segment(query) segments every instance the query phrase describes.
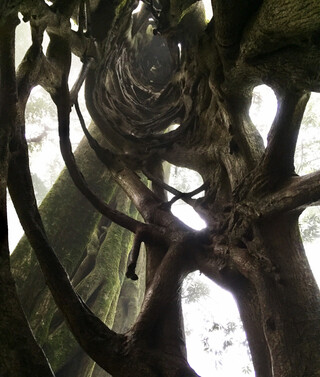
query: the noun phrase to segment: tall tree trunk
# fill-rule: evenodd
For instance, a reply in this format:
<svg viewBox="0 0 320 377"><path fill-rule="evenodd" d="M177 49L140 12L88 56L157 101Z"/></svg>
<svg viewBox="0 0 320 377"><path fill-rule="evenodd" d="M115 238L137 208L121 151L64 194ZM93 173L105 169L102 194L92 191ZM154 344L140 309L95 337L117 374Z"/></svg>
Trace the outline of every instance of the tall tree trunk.
<svg viewBox="0 0 320 377"><path fill-rule="evenodd" d="M41 214L48 231L52 244L72 279L73 285L82 298L91 308L108 326L112 327L115 316L118 300L124 277L131 240L131 234L99 215L74 187L70 180L68 171L63 171L41 205ZM58 376L82 375L87 377L91 376L95 364L80 348L67 328L60 313L56 308L50 293L46 287L36 259L27 239L23 237L11 257L12 269L17 285L20 299L37 340L44 348L45 352ZM85 140L80 143L76 153L78 163L83 173L97 194L121 210L135 216L137 212L123 192L110 176L103 165L99 163ZM137 303L137 313L142 299L141 292L145 292L143 285L139 284L138 293L140 297ZM95 137L99 137L98 132L94 131ZM134 313L132 320L138 314ZM132 283L137 288L137 283Z"/></svg>
<svg viewBox="0 0 320 377"><path fill-rule="evenodd" d="M62 260L69 275L73 276L82 258L88 241L101 217L74 187L67 171L64 170L41 204L41 215L48 232L48 236L54 244L56 252ZM40 305L44 300L42 296L45 285L35 256L26 238L23 236L11 257L12 269L24 309L28 317L32 314L32 310ZM77 160L84 174L96 192L106 200L110 200L116 187L105 168L99 163L84 139L77 149Z"/></svg>

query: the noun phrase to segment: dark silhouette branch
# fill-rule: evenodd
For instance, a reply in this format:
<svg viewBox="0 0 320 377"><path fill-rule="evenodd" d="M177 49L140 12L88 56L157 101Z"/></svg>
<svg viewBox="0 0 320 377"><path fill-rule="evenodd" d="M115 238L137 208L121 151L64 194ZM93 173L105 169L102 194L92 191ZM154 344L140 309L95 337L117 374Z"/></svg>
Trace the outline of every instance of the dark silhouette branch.
<svg viewBox="0 0 320 377"><path fill-rule="evenodd" d="M141 214L147 222L153 222L158 207L161 202L157 196L141 181L139 176L125 166L120 159L126 156L116 156L106 148L102 147L91 135L87 129L78 103L76 101L75 106L83 131L90 145L102 163L103 163L109 168L115 179L121 186L134 203ZM162 217L157 217L161 220L159 225L163 225L161 223L169 214L162 213ZM160 233L158 237L162 237ZM155 228L153 231L156 232Z"/></svg>
<svg viewBox="0 0 320 377"><path fill-rule="evenodd" d="M97 156L104 165L110 169L115 164L114 159L115 161L115 155L106 148L103 148L92 136L88 130L85 124L85 122L81 112L79 104L77 99L75 99L75 109L79 119L81 127L87 139L90 146L95 152Z"/></svg>
<svg viewBox="0 0 320 377"><path fill-rule="evenodd" d="M135 272L136 267L140 251L141 244L143 240L142 237L142 233L141 231L137 231L135 235L133 245L129 255L129 263L127 268L126 277L131 279L132 280L138 280L138 277Z"/></svg>
<svg viewBox="0 0 320 377"><path fill-rule="evenodd" d="M70 92L70 102L72 106L77 100L78 94L86 78L89 71L94 63L95 59L93 57L90 57L86 58L78 77Z"/></svg>
<svg viewBox="0 0 320 377"><path fill-rule="evenodd" d="M171 315L170 323L173 327L171 333L169 328L163 329L164 332L170 331L165 336L171 337L170 341L166 338L164 342L180 345L175 350L170 349L171 352L180 354L181 350L180 347L184 337L180 333L181 329L181 313L179 308L181 308L181 288L184 277L190 272L197 269L197 264L192 255L193 246L191 240L185 242L172 243L157 269L153 278L151 284L146 293L146 297L141 311L137 321L130 332L130 336L134 337L140 342L146 342L153 337L153 328L160 326L157 333L160 338L156 341L161 341L161 327L162 323L161 316ZM167 308L163 314L163 308Z"/></svg>
<svg viewBox="0 0 320 377"><path fill-rule="evenodd" d="M69 124L70 118L69 93L66 82L63 88L62 87L57 95L53 99L56 104L58 112L59 131L61 152L71 177L76 186L80 191L98 211L119 225L135 233L138 226L143 224L142 223L116 210L111 208L100 200L89 188L77 166L75 161L69 137Z"/></svg>
<svg viewBox="0 0 320 377"><path fill-rule="evenodd" d="M174 195L174 197L168 202L163 204L170 206L169 207L178 200L180 199L184 201L188 204L193 207L195 207L195 204L196 200L192 199L193 196L205 190L208 186L208 182L203 183L201 186L194 190L188 193L184 193L176 189L159 179L155 177L148 172L144 170L143 172L147 178L158 185Z"/></svg>
<svg viewBox="0 0 320 377"><path fill-rule="evenodd" d="M100 319L95 316L74 291L66 272L56 256L54 251L50 245L37 207L30 174L28 162L28 154L26 141L22 133L18 133L12 145L16 148L11 151L11 158L9 168L8 186L15 207L22 225L30 243L36 254L47 284L48 285L56 303L64 315L71 330L79 343L96 362L103 367L108 369L112 368L113 361L112 360L115 355L115 345L121 341L121 336L117 335L103 324ZM107 348L111 359L105 359L103 355Z"/></svg>
<svg viewBox="0 0 320 377"><path fill-rule="evenodd" d="M237 48L238 44L241 39L242 31L247 21L252 13L257 10L258 7L262 1L250 2L243 0L234 0L226 2L222 0L218 0L213 3L213 9L215 24L215 33L219 46L223 49Z"/></svg>
<svg viewBox="0 0 320 377"><path fill-rule="evenodd" d="M279 96L278 99L278 110L271 129L268 136L268 142L262 167L262 170L268 174L274 172L284 178L294 173L294 157L297 140L305 108L311 93L293 93L289 92Z"/></svg>
<svg viewBox="0 0 320 377"><path fill-rule="evenodd" d="M15 54L14 48L15 44L15 29L19 22L16 12L3 18L4 14L0 8L0 117L0 241L0 300L1 312L0 335L1 348L0 361L0 376L31 376L38 375L44 377L54 377L54 374L40 346L37 344L18 297L16 284L12 272L12 261L9 250L8 237L7 196L8 170L10 155L10 147L17 120L17 98L18 98L14 58ZM26 189L21 185L22 190Z"/></svg>
<svg viewBox="0 0 320 377"><path fill-rule="evenodd" d="M81 0L79 5L78 24L78 33L83 34L87 29L87 18L86 5L85 0Z"/></svg>

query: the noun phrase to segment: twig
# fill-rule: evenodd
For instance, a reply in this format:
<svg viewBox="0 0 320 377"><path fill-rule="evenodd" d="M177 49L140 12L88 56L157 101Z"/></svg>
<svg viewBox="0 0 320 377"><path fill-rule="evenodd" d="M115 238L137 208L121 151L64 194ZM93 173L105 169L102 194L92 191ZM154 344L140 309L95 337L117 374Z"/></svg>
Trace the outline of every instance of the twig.
<svg viewBox="0 0 320 377"><path fill-rule="evenodd" d="M142 237L142 232L138 230L137 231L135 235L133 245L129 255L129 263L127 268L126 277L129 278L134 281L139 279L135 272L136 267L140 251L141 244L143 240Z"/></svg>
<svg viewBox="0 0 320 377"><path fill-rule="evenodd" d="M77 100L78 94L84 81L86 78L89 71L95 60L93 57L88 57L83 64L79 75L78 78L72 88L70 94L70 102L72 106Z"/></svg>
<svg viewBox="0 0 320 377"><path fill-rule="evenodd" d="M94 139L90 133L87 128L79 106L78 100L76 98L75 103L75 109L79 119L81 127L86 137L91 148L93 149L97 156L103 164L109 168L110 168L113 158L114 160L114 155L108 149L104 148Z"/></svg>
<svg viewBox="0 0 320 377"><path fill-rule="evenodd" d="M143 170L143 174L150 180L166 190L174 195L174 197L168 202L164 204L168 205L169 207L178 200L181 199L188 204L194 208L194 204L195 200L191 198L197 194L205 190L208 186L208 182L204 182L201 186L194 190L188 193L184 193L178 190L167 184L161 180L153 176L148 172Z"/></svg>

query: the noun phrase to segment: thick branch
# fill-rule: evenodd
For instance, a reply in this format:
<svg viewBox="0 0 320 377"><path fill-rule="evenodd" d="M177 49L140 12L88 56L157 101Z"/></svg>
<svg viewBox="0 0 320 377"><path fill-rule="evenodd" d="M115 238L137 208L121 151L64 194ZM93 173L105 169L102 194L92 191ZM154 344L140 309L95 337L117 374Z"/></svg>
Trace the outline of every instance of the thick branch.
<svg viewBox="0 0 320 377"><path fill-rule="evenodd" d="M266 149L263 165L263 169L267 172L277 172L282 175L284 174L287 176L294 172L294 155L299 131L305 108L309 98L309 93L291 93L289 92L278 98L278 111L269 134L268 137L268 145Z"/></svg>
<svg viewBox="0 0 320 377"><path fill-rule="evenodd" d="M184 277L191 271L197 268L192 255L191 243L183 242L178 244L172 244L169 249L158 268L152 281L151 285L146 293L146 297L139 317L131 332L130 336L140 342L149 344L150 341L155 344L162 342L168 343L169 348L167 351L179 354L185 348L184 339L182 333L181 322L180 301L181 287ZM173 327L170 328L166 327L161 328L166 324ZM158 339L153 339L156 333ZM162 310L166 307L165 314Z"/></svg>
<svg viewBox="0 0 320 377"><path fill-rule="evenodd" d="M102 147L90 134L85 125L77 100L75 106L82 128L89 143L99 159L103 163L109 168L115 179L131 199L144 219L149 222L155 222L156 215L156 211L159 210L159 205L161 202L153 192L140 180L139 176L129 169L124 166L120 160L107 149ZM169 214L170 220L164 211L162 211L162 216L157 216L162 221L157 225L163 225L163 221L167 222L171 220L171 214Z"/></svg>
<svg viewBox="0 0 320 377"><path fill-rule="evenodd" d="M215 33L219 46L226 48L234 47L241 39L242 34L242 30L244 27L246 22L250 16L257 8L260 1L256 2L255 1L235 0L230 1L218 0L212 1L213 7L213 11L215 23Z"/></svg>
<svg viewBox="0 0 320 377"><path fill-rule="evenodd" d="M21 223L32 247L36 254L47 283L59 308L63 313L74 335L79 343L94 360L105 368L111 369L114 361L115 354L114 350L115 344L122 340L117 335L106 327L86 306L73 290L67 274L55 254L48 241L36 203L32 185L28 162L28 154L26 141L22 132L17 132L17 136L12 144L11 157L9 168L9 173L8 184L11 196ZM104 352L108 352L112 358L106 360L104 356Z"/></svg>
<svg viewBox="0 0 320 377"><path fill-rule="evenodd" d="M273 193L259 200L259 204L255 204L261 217L271 216L283 212L297 209L302 210L311 205L317 205L320 201L320 171L300 177L292 177L284 187Z"/></svg>
<svg viewBox="0 0 320 377"><path fill-rule="evenodd" d="M252 361L256 372L256 376L263 377L268 377L272 376L272 363L270 354L263 329L261 326L261 312L259 302L259 298L256 291L249 282L242 282L242 284L238 284L235 290L234 294L239 310L241 318L246 329L247 336L252 358Z"/></svg>
<svg viewBox="0 0 320 377"><path fill-rule="evenodd" d="M72 88L71 92L70 93L70 100L72 106L77 100L78 94L81 88L83 83L86 78L89 71L94 62L94 58L92 57L88 57L90 58L87 58L83 65L77 80Z"/></svg>
<svg viewBox="0 0 320 377"><path fill-rule="evenodd" d="M89 188L86 183L84 178L78 168L75 161L69 137L69 115L70 111L69 100L69 94L66 82L63 89L61 89L58 95L54 99L57 106L58 114L59 128L60 144L61 152L71 177L76 186L80 191L98 211L119 225L133 232L136 232L137 227L143 225L142 223L116 210L111 208L100 200Z"/></svg>

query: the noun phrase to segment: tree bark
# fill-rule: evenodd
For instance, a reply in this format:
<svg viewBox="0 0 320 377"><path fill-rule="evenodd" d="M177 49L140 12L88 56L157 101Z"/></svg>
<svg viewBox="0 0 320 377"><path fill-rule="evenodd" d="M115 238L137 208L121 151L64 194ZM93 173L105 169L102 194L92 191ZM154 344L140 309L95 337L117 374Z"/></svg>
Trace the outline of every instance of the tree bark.
<svg viewBox="0 0 320 377"><path fill-rule="evenodd" d="M173 0L146 3L141 14L132 15L133 2L70 2L67 6L59 0L51 7L26 12L27 0L19 9L32 20L33 42L28 58L34 57L34 69L20 70L22 82L29 91L32 85L41 84L51 95L57 107L61 150L74 184L96 209L117 224L135 233L131 257L126 276L134 280L138 277L135 270L142 242L146 245L146 294L141 311L134 325L124 334L114 332L93 314L75 292L50 243L55 242L56 234L48 239L36 207L30 181L23 128L16 124L20 138L15 138L17 154L11 157L9 183L20 218L54 298L78 342L96 363L115 377L197 376L187 363L180 295L181 285L186 274L197 269L233 293L236 298L247 335L257 377L314 377L320 374L319 355L313 351L320 348L320 306L319 292L307 262L298 231L297 218L303 209L320 201L319 173L301 177L295 176L294 155L301 122L310 91L319 89L319 60L320 3L316 0L307 1L302 8L299 1L279 2L273 0L249 1L213 1L214 19L206 26L201 2ZM80 122L90 145L141 214L142 222L114 209L92 191L83 176L72 153L69 137L70 109L84 80L86 84L86 103L92 117L103 136L104 143ZM249 115L253 87L263 83L272 87L277 96L278 110L270 131L266 149ZM162 161L196 170L204 179L204 198L193 200L194 193L179 193L163 182ZM171 204L181 196L207 221L207 229L196 232L174 217L170 211ZM67 84L72 50L84 61L84 67L74 90L70 92ZM41 52L42 33L46 27L51 40L46 55ZM77 33L70 31L69 20L73 13L82 21ZM63 245L58 253L71 276ZM92 365L86 361L79 367L87 374L92 374ZM93 219L87 234L93 237L98 217ZM167 203L164 190L174 192L174 199ZM152 181L153 190L143 183L143 175ZM34 306L41 289L37 289L31 300ZM85 258L81 268L88 268L89 258ZM28 72L36 72L32 81ZM178 128L170 129L177 122Z"/></svg>
<svg viewBox="0 0 320 377"><path fill-rule="evenodd" d="M74 286L83 299L91 308L107 325L112 327L121 287L123 283L131 237L127 232L98 215L91 205L84 200L81 194L75 190L65 170L59 178L44 200L40 208L41 214L48 229L50 238L55 249L70 275ZM41 275L38 264L32 249L25 238L20 242L11 257L12 268L18 288L20 299L38 342L43 346L47 356L57 376L66 376L80 373L90 377L95 363L82 352L65 324L61 315L57 310L50 293L46 287ZM79 146L76 153L78 164L97 194L114 204L119 209L136 216L135 208L129 208L129 202L120 188L115 185L103 166L97 160L85 140ZM139 309L139 300L136 309L131 321L135 319ZM143 284L139 287L143 291ZM128 303L132 300L128 297ZM123 317L123 321L129 320Z"/></svg>
<svg viewBox="0 0 320 377"><path fill-rule="evenodd" d="M1 308L0 341L1 350L0 359L0 374L4 376L30 376L39 375L49 377L53 377L53 373L42 350L37 343L34 338L19 301L13 277L11 273L8 240L8 230L6 210L6 192L8 171L9 145L16 118L16 104L17 92L15 84L14 47L15 28L18 22L17 18L13 15L4 20L0 16L0 57L7 56L7 60L1 59L0 70L0 176L0 217L1 221L0 240L0 304Z"/></svg>

